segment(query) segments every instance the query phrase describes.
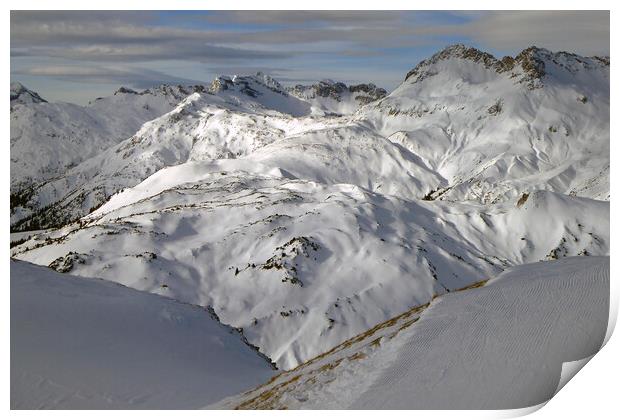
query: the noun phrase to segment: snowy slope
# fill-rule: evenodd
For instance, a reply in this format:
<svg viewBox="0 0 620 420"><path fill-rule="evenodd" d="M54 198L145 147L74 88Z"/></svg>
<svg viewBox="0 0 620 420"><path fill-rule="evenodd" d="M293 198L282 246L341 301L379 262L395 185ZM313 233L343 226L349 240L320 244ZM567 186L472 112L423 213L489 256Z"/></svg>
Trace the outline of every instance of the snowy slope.
<svg viewBox="0 0 620 420"><path fill-rule="evenodd" d="M539 191L521 200L488 206L470 203L457 204L438 201L411 201L372 192L350 184L329 185L284 177L279 173L252 173L237 167L239 160L184 164L160 171L135 188L124 191L83 221L49 233L42 233L11 250L15 257L84 276L99 276L138 289L170 296L185 302L213 307L224 323L243 329L248 340L283 368L291 368L375 324L414 306L428 302L434 295L465 286L498 273L512 265L574 255L606 255L609 251L609 203Z"/></svg>
<svg viewBox="0 0 620 420"><path fill-rule="evenodd" d="M84 215L105 202L109 196L124 188L133 186L160 169L189 161L222 158L233 158L245 155L288 134L294 134L307 128L326 128L325 124L310 118L293 119L288 115L267 108L248 96L246 101L233 100L237 95L226 90L224 94L194 93L182 101L174 110L146 124L133 136L72 168L63 176L39 185L32 192L28 204L35 211L34 220L26 218L34 212L13 212L11 224L20 230L59 225ZM281 97L282 95L265 89L273 96ZM44 209L42 213L36 213L40 209Z"/></svg>
<svg viewBox="0 0 620 420"><path fill-rule="evenodd" d="M243 342L238 334L220 324L203 308L187 305L154 295L140 292L101 280L59 274L49 269L22 262L11 262L11 409L18 409L148 409L197 408L267 380L274 372L266 360Z"/></svg>
<svg viewBox="0 0 620 420"><path fill-rule="evenodd" d="M554 53L534 47L525 50L515 58L507 57L499 60L488 54L460 44L446 48L415 67L400 86L387 97L360 110L359 117L382 135L407 148L447 181L430 187L434 198L490 202L517 197L528 190L545 189L599 199L609 199L609 59L583 57L562 52Z"/></svg>
<svg viewBox="0 0 620 420"><path fill-rule="evenodd" d="M310 103L290 95L277 81L266 75L259 73L252 76L222 76L215 79L209 88L198 86L189 88L177 87L175 91L168 87L137 93L124 88L119 91L122 98L147 97L161 91L177 100L183 96L176 90L181 89L184 94L194 93L186 97L170 112L146 124L137 133L135 125L126 129L128 139L116 146L117 141L106 144L113 145L90 159L84 160L90 154L81 152L77 158L84 161L61 176L23 190L12 199L12 214L11 223L14 229L23 230L60 225L83 215L104 202L113 193L136 184L159 169L191 160L240 157L283 137L315 129L324 129L344 122L337 118L319 119L309 115L311 111ZM35 156L39 148L22 138L12 149L12 182L23 186L24 177L19 174L20 166L28 166L24 171L38 170L50 174L54 172ZM75 146L63 138L55 151L47 156L72 156L63 148ZM81 115L63 115L50 120L70 125L81 120ZM92 107L97 109L97 114L106 115L101 109L107 98L96 100ZM15 122L11 129L19 132L21 125ZM131 104L115 107L120 110L131 108ZM84 132L84 138L88 139L90 134ZM81 112L82 107L72 106ZM98 140L97 145L105 144Z"/></svg>
<svg viewBox="0 0 620 420"><path fill-rule="evenodd" d="M605 336L609 313L609 257L579 257L550 262L530 264L512 268L478 288L448 294L434 300L431 304L412 309L391 320L381 324L295 369L281 374L262 386L210 406L209 408L370 409L510 409L530 407L545 402L553 396L559 383L562 363L582 359L598 352Z"/></svg>
<svg viewBox="0 0 620 420"><path fill-rule="evenodd" d="M193 93L199 92L210 101L234 110L241 109L251 112L279 113L280 111L295 115L309 114L310 105L289 95L276 81L260 73L253 76L218 77L209 88L202 86L174 86L164 85L139 92L126 88L120 88L113 96L96 99L84 107L67 103L49 103L16 82L11 87L11 219L13 224L37 211L83 186L84 180L92 177L92 163L83 168L76 168L80 163L128 138L133 139L143 124L175 109L179 102ZM79 208L80 215L85 214L92 207L101 203L101 199L95 203L92 199ZM105 157L98 160L100 166L106 166L111 162L101 162ZM233 152L224 149L218 156ZM141 174L136 182L143 180L147 175ZM226 124L221 130L227 130L231 124ZM227 138L234 138L237 133L233 132ZM47 218L56 218L56 214L50 214Z"/></svg>

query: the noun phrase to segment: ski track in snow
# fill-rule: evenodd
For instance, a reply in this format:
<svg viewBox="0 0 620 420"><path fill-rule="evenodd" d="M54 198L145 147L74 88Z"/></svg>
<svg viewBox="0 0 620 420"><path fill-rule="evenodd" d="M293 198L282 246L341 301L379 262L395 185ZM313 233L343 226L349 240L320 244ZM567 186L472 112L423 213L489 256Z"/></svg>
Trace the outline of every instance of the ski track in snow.
<svg viewBox="0 0 620 420"><path fill-rule="evenodd" d="M511 409L537 405L550 399L557 387L563 362L578 360L590 356L599 350L605 335L609 310L609 259L591 257L588 262L581 258L571 258L561 261L528 265L512 269L482 288L443 297L426 311L420 320L399 346L396 358L372 385L352 404L352 408L371 409Z"/></svg>

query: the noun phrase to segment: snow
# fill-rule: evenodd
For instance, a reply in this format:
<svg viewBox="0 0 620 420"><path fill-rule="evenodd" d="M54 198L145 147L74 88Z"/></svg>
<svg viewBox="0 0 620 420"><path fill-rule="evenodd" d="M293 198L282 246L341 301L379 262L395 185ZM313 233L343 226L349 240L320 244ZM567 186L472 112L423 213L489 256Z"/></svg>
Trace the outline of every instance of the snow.
<svg viewBox="0 0 620 420"><path fill-rule="evenodd" d="M370 123L377 132L409 149L446 180L444 184L431 187L445 189L440 199L491 202L515 197L529 189L547 189L568 194L573 193L597 199L609 199L608 173L609 153L609 67L602 65L595 59L541 51L536 52L544 58L546 73L535 89L522 82L524 70L518 67L503 73L474 60L448 54L422 63L415 69L422 75L409 78L387 97L358 111L359 117ZM592 180L586 189L582 183Z"/></svg>
<svg viewBox="0 0 620 420"><path fill-rule="evenodd" d="M574 257L558 261L529 264L509 269L486 283L483 287L446 294L434 300L430 306L411 311L377 327L296 369L282 374L267 384L244 394L225 399L208 408L376 409L514 409L534 406L546 402L556 393L564 363L589 357L599 351L604 339L609 315L609 257Z"/></svg>
<svg viewBox="0 0 620 420"><path fill-rule="evenodd" d="M404 337L401 349L389 368L383 370L367 391L351 405L355 408L378 408L511 409L537 405L550 399L557 388L563 363L589 357L600 349L606 332L609 309L609 258L576 258L555 262L520 266L490 281L487 287L458 296L446 297L429 309L410 336ZM445 395L451 395L450 401L443 400ZM410 395L417 396L413 402Z"/></svg>
<svg viewBox="0 0 620 420"><path fill-rule="evenodd" d="M39 94L28 89L25 86L18 82L11 82L10 87L10 96L11 106L19 104L26 104L46 102Z"/></svg>
<svg viewBox="0 0 620 420"><path fill-rule="evenodd" d="M107 281L59 274L50 269L11 260L11 409L188 409L200 407L263 382L275 373L269 364L252 349L243 343L239 335L212 318L206 309L188 305L152 294L140 292Z"/></svg>
<svg viewBox="0 0 620 420"><path fill-rule="evenodd" d="M178 89L167 89L161 87L141 94L125 93L122 89L113 96L97 99L85 107L68 103L51 103L43 101L23 101L24 94L20 94L18 99L11 101L11 189L13 193L21 187L53 178L63 174L67 169L77 165L83 160L129 137L137 131L143 123L170 111L182 97ZM26 92L31 92L17 82ZM14 85L10 87L12 98Z"/></svg>
<svg viewBox="0 0 620 420"><path fill-rule="evenodd" d="M248 76L228 79L230 84L222 83L226 88L212 86L213 93L205 91L189 95L157 119L147 122L138 130L135 126L126 131L127 139L119 143L120 139L110 142L115 137L104 133L108 142L94 138L89 133L92 121L88 123L82 136L86 140L91 139L100 152L92 157L87 145L75 144L64 136L59 136L60 144L50 143L51 151L41 157L35 152L41 149L38 144L39 133L51 129L50 124L61 124L69 126L72 133L79 122L91 116L82 117L83 108L67 104L62 105L63 113L69 109L76 112L70 115L62 114L36 119L37 108L26 108L13 116L19 119L11 125L17 140L12 141L12 181L17 191L35 175L28 175L35 171L44 171L49 181L35 185L32 190L25 189L29 207L12 207L11 222L13 226L47 205L49 214L43 224L48 227L50 217L56 218L56 210L63 219L71 220L84 215L104 202L115 192L135 185L159 169L188 161L218 158L232 158L244 155L287 135L294 135L307 129L328 127L333 124L315 120L311 117L292 118L290 114L279 112L278 109L295 114L306 112L307 104L283 91L277 91L256 78ZM60 176L40 159L73 159L77 166L69 168ZM138 98L171 95L177 100L179 92L162 89L140 95L125 93L113 96L113 100L117 102L122 98ZM43 120L45 129L35 125L26 129L20 121ZM112 125L122 128L121 117ZM111 107L122 112L125 106ZM43 104L53 108L61 106L57 104ZM20 230L34 228L26 224ZM24 130L34 130L29 134L22 134Z"/></svg>
<svg viewBox="0 0 620 420"><path fill-rule="evenodd" d="M210 87L190 90L169 111L145 123L132 135L27 192L27 206L12 208L12 228L20 230L46 229L10 249L12 257L87 277L97 277L189 304L211 307L223 323L243 330L244 336L282 369L292 369L412 307L425 306L434 298L496 275L515 266L568 257L609 255L609 66L601 60L528 48L514 60L498 60L479 51L455 45L420 63L394 92L364 105L331 96L340 86L332 81L288 91L267 75L219 76ZM325 99L335 100L347 115L334 115ZM124 90L114 97L130 98L141 95Z"/></svg>
<svg viewBox="0 0 620 420"><path fill-rule="evenodd" d="M434 296L494 275L513 265L577 255L607 255L609 251L609 203L541 191L530 194L523 204L512 202L489 205L410 200L375 193L351 184L329 185L272 175L254 173L212 163L191 163L162 170L136 187L118 195L91 216L74 225L42 235L13 248L11 256L43 265L63 263L81 257L69 266L71 273L118 281L130 287L172 297L184 302L212 307L224 323L244 329L247 339L284 369L292 368L382 321L416 305L428 302Z"/></svg>

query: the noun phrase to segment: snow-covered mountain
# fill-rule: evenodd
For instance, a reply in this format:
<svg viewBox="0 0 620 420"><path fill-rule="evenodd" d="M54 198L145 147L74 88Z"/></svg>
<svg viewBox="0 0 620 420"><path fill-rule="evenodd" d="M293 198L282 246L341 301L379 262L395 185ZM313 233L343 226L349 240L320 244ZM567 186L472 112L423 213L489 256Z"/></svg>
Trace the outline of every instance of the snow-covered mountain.
<svg viewBox="0 0 620 420"><path fill-rule="evenodd" d="M85 106L81 106L63 102L51 103L44 100L37 94L27 89L19 83L11 83L11 113L10 117L11 141L11 193L22 195L22 201L32 192L29 188L37 183L62 176L66 170L77 165L84 160L133 135L142 124L172 110L179 101L191 93L195 87L171 86L164 85L137 93L131 89L121 88L111 96L97 99Z"/></svg>
<svg viewBox="0 0 620 420"><path fill-rule="evenodd" d="M236 392L240 392L266 380L275 373L267 361L253 349L245 345L237 332L223 326L205 309L123 287L103 280L59 274L47 268L11 260L11 409L183 409L198 408Z"/></svg>
<svg viewBox="0 0 620 420"><path fill-rule="evenodd" d="M217 78L210 87L190 94L171 111L144 124L134 135L81 163L62 176L34 187L25 206L13 213L12 226L19 230L65 225L58 230L40 233L12 249L12 256L74 274L99 277L189 303L212 307L224 324L243 329L245 337L282 368L291 368L410 308L430 302L434 296L492 277L511 266L577 255L609 255L609 60L529 48L514 58L496 59L488 54L461 45L449 47L415 67L395 91L342 117L314 111L322 102L289 93L273 79L263 75Z"/></svg>
<svg viewBox="0 0 620 420"><path fill-rule="evenodd" d="M87 214L107 200L109 196L124 188L133 186L160 169L192 160L224 158L234 158L251 152L290 133L296 133L306 125L323 127L310 118L294 119L287 115L263 107L262 103L249 96L243 101L239 100L239 91L221 95L193 93L170 112L143 125L134 135L70 169L64 175L39 184L26 191L27 196L13 207L11 224L21 230L28 230L40 227L57 226ZM270 96L280 95L270 91Z"/></svg>
<svg viewBox="0 0 620 420"><path fill-rule="evenodd" d="M434 299L431 304L415 307L346 341L327 352L290 371L284 372L263 385L208 407L223 409L385 409L517 409L536 406L547 401L557 392L564 363L591 357L600 349L606 336L609 312L609 257L587 257L525 265L513 268L490 280L476 284L471 288Z"/></svg>
<svg viewBox="0 0 620 420"><path fill-rule="evenodd" d="M512 58L497 59L476 49L457 45L446 48L410 71L405 81L390 95L365 105L352 116L336 117L329 115L329 103L312 101L325 98L314 91L323 85L327 100L339 89L334 82L298 90L298 96L289 93L276 81L266 75L219 77L210 86L185 99L170 113L152 121L118 147L113 147L70 170L63 176L29 190L13 202L12 228L20 230L59 225L84 215L121 189L133 186L159 169L191 160L223 158L275 159L280 167L305 179L360 185L370 189L411 198L470 200L486 203L518 198L523 193L540 189L599 199L609 198L609 59L587 58L565 53L554 53L533 47ZM378 159L365 157L367 144L389 150L396 161L387 167L403 169L385 171L381 152ZM360 156L365 166L379 168L368 171L350 156ZM318 105L324 106L322 116L311 115ZM364 84L365 91L379 91ZM305 162L299 166L295 153Z"/></svg>
<svg viewBox="0 0 620 420"><path fill-rule="evenodd" d="M44 99L37 93L28 89L19 82L12 82L10 86L10 96L11 106L19 104L44 103L48 101Z"/></svg>
<svg viewBox="0 0 620 420"><path fill-rule="evenodd" d="M310 114L310 107L308 103L293 96L288 94L285 88L277 81L268 75L258 72L257 74L249 76L220 76L213 81L210 87L209 92L225 100L227 104L235 106L236 105L245 108L246 110L271 114L275 111L294 117L300 117Z"/></svg>
<svg viewBox="0 0 620 420"><path fill-rule="evenodd" d="M329 78L312 85L296 85L287 89L292 95L309 102L312 106L312 110L313 114L321 115L330 114L350 114L356 111L362 106L387 96L386 90L375 86L374 84L361 84L348 86L342 82L335 82Z"/></svg>
<svg viewBox="0 0 620 420"><path fill-rule="evenodd" d="M119 89L113 97L99 99L85 107L63 103L56 104L46 103L38 107L17 107L12 110L11 170L12 184L11 223L14 229L23 230L60 225L86 214L120 189L134 185L161 168L191 160L240 157L278 139L312 129L321 129L334 125L334 121L320 120L309 114L316 112L323 114L328 110L289 94L277 81L267 75L258 73L251 76L219 76L208 86L164 86L139 92L126 88ZM40 133L47 133L43 140Z"/></svg>
<svg viewBox="0 0 620 420"><path fill-rule="evenodd" d="M587 58L563 52L555 53L536 47L528 48L514 58L508 57L499 60L488 54L460 44L445 49L419 64L407 74L406 80L387 97L361 110L358 117L377 132L414 153L431 169L444 178L442 183L428 186L431 198L492 202L516 197L530 189L542 189L599 199L609 199L609 59L598 57Z"/></svg>

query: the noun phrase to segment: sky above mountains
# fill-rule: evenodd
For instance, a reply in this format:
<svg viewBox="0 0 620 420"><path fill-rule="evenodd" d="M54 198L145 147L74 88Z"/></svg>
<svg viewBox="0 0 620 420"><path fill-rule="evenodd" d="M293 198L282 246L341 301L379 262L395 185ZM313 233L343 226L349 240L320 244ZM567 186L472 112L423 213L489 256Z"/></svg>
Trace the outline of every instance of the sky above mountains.
<svg viewBox="0 0 620 420"><path fill-rule="evenodd" d="M352 83L373 82L391 91L402 81L406 73L420 61L449 44L464 43L487 51L497 56L512 55L531 45L586 55L609 55L609 11L505 11L497 12L475 11L225 11L11 11L11 80L23 83L49 100L60 100L84 104L98 96L109 95L121 85L141 90L162 83L208 83L219 74L247 74L260 71L270 74L284 84L311 83L326 78Z"/></svg>

